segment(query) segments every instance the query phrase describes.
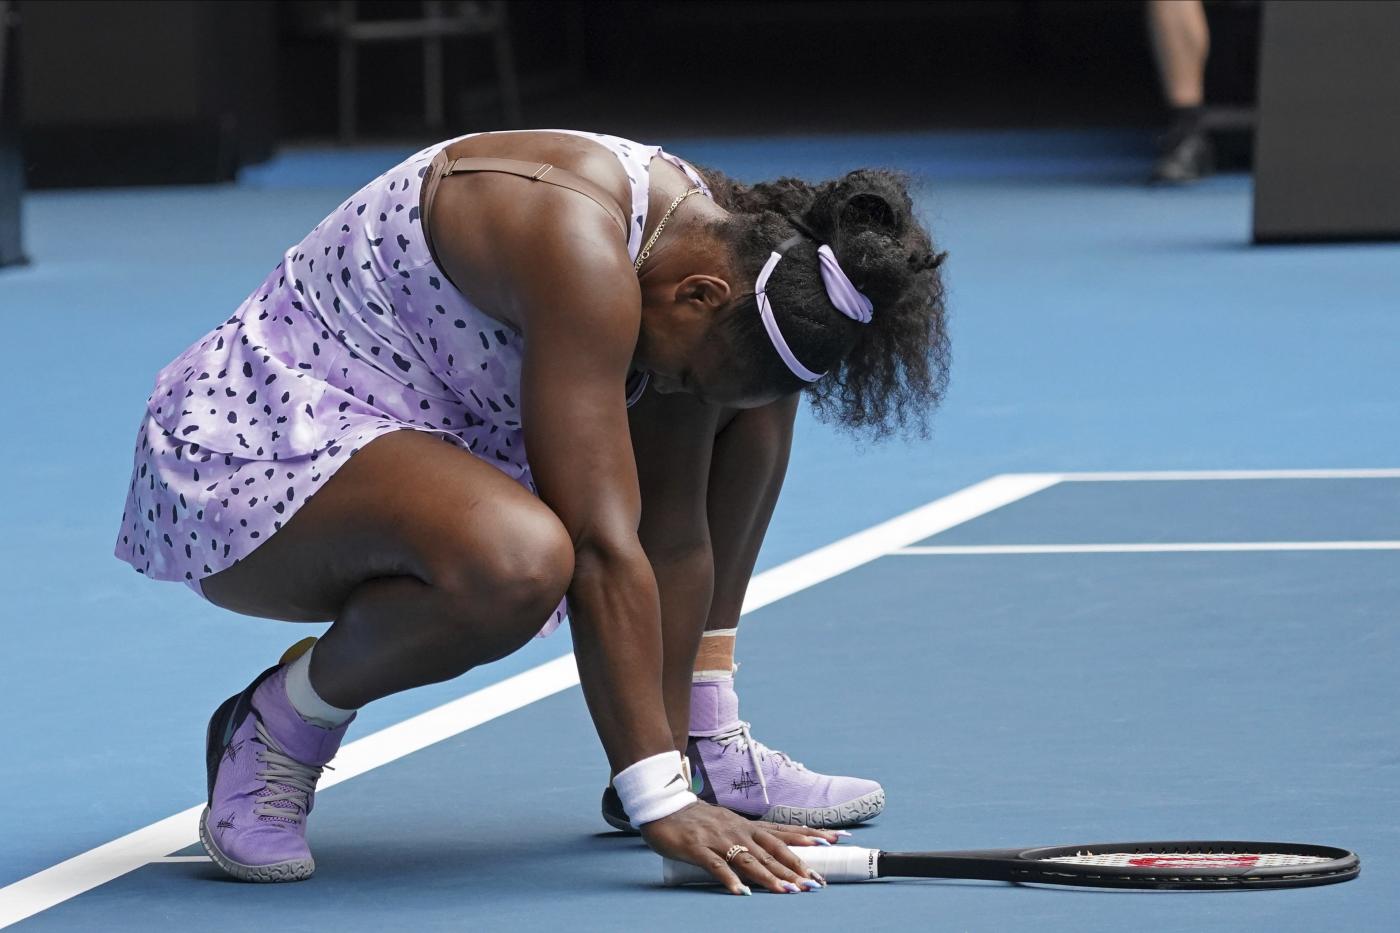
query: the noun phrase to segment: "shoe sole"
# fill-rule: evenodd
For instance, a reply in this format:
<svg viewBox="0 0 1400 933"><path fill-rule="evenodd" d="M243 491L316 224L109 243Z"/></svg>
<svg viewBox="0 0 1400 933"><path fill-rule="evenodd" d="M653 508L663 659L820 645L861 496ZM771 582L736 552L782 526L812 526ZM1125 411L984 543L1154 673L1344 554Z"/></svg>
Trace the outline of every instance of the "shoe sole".
<svg viewBox="0 0 1400 933"><path fill-rule="evenodd" d="M602 817L606 823L614 829L632 835L640 835L639 831L628 822L623 820L616 816L605 807L601 812Z"/></svg>
<svg viewBox="0 0 1400 933"><path fill-rule="evenodd" d="M199 821L199 837L203 846L215 864L225 872L240 881L258 883L275 883L301 881L310 878L315 870L314 858L300 859L259 866L245 865L230 858L218 848L207 828L207 820L210 810L206 807Z"/></svg>
<svg viewBox="0 0 1400 933"><path fill-rule="evenodd" d="M760 819L778 824L803 825L815 828L840 828L854 826L867 821L880 814L885 806L885 792L881 789L837 806L808 808L784 806L776 806L769 809Z"/></svg>
<svg viewBox="0 0 1400 933"><path fill-rule="evenodd" d="M843 828L857 825L873 818L881 813L885 806L885 792L881 789L834 807L808 808L780 806L773 807L760 817L739 813L751 820L760 820L787 825L803 825L815 828ZM604 804L601 810L602 819L614 829L632 835L639 835L639 831Z"/></svg>

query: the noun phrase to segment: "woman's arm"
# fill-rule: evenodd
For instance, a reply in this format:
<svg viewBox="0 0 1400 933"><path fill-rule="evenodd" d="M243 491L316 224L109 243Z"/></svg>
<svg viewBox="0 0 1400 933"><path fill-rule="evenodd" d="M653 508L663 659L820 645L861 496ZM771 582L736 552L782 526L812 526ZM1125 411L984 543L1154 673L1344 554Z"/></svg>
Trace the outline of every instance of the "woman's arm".
<svg viewBox="0 0 1400 933"><path fill-rule="evenodd" d="M568 235L565 223L546 224L534 241L531 273L518 280L515 298L526 341L522 385L523 424L531 469L541 497L558 515L572 536L576 569L569 594L580 677L586 699L613 772L673 747L662 700L660 605L655 577L638 537L641 503L623 390L637 338L641 298L628 256L616 243L616 229L600 225L593 236Z"/></svg>
<svg viewBox="0 0 1400 933"><path fill-rule="evenodd" d="M656 582L637 537L640 501L623 392L640 327L640 290L623 240L609 215L574 192L501 174L467 175L438 190L430 232L446 276L478 307L523 332L524 355L520 404L527 456L541 500L558 515L571 536L576 562L569 594L576 652L584 693L614 774L638 760L672 749L661 693L661 639Z"/></svg>
<svg viewBox="0 0 1400 933"><path fill-rule="evenodd" d="M501 304L492 311L521 324L525 343L521 401L526 448L539 495L560 517L574 544L575 568L569 593L576 657L585 698L614 775L645 758L675 752L662 698L660 606L655 576L638 537L641 504L623 391L640 327L640 292L630 260L609 217L566 192L535 185L494 203L482 196L473 207L493 219L489 237L476 237L470 256L457 252L462 241L433 232L446 271L454 282L466 282L488 269ZM816 832L751 823L723 808L695 803L642 825L643 836L658 853L704 866L734 893L742 893L741 875L776 892L805 876L805 868L783 843L809 842ZM732 845L746 846L751 854L728 863L723 856Z"/></svg>

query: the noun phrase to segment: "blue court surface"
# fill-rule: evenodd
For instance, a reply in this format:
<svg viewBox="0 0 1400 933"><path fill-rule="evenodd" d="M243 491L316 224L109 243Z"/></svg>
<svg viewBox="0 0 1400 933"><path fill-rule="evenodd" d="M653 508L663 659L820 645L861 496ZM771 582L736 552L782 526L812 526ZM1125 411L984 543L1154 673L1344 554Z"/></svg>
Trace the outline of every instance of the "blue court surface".
<svg viewBox="0 0 1400 933"><path fill-rule="evenodd" d="M567 630L459 680L390 698L363 711L318 800L310 832L319 872L306 884L249 886L223 879L195 845L194 817L203 793L202 731L211 709L296 639L320 628L238 617L138 575L111 557L141 404L159 367L220 320L335 200L408 150L289 154L226 188L35 193L24 204L34 266L0 275L9 353L0 373L7 447L0 587L7 609L0 693L0 924L26 930L786 929L1388 931L1400 928L1400 609L1400 250L1392 246L1248 247L1249 179L1229 175L1180 192L1140 188L1147 151L1129 135L1048 133L666 141L669 149L745 178L825 175L867 163L920 172L919 203L949 254L955 381L932 437L868 445L801 414L791 470L741 621L739 691L756 736L818 770L878 777L890 795L887 810L850 841L889 850L974 848L1160 838L1252 838L1342 845L1362 855L1360 879L1320 889L1223 893L1116 892L947 881L890 881L782 897L661 888L659 860L637 840L609 833L596 812L607 769L572 673Z"/></svg>

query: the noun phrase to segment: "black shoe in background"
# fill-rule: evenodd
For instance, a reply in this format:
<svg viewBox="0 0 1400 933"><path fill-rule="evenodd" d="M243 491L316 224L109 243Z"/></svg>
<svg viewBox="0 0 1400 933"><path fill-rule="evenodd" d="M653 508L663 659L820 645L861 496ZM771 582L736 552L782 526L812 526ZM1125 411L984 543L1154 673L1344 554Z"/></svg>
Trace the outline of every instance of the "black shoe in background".
<svg viewBox="0 0 1400 933"><path fill-rule="evenodd" d="M1181 184L1193 182L1212 173L1215 167L1214 148L1203 125L1203 107L1175 108L1171 127L1162 138L1161 152L1154 166L1150 181L1162 184Z"/></svg>
<svg viewBox="0 0 1400 933"><path fill-rule="evenodd" d="M1160 156L1154 166L1151 181L1160 184L1183 184L1196 181L1214 172L1214 148L1204 132L1197 132L1182 138Z"/></svg>

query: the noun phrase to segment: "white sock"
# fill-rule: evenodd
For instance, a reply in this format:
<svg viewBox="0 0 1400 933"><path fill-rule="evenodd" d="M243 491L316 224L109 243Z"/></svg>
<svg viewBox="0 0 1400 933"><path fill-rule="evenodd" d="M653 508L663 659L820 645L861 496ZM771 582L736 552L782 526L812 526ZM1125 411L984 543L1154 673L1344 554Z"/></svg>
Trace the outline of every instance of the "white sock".
<svg viewBox="0 0 1400 933"><path fill-rule="evenodd" d="M326 702L313 688L309 679L309 668L314 646L290 663L285 680L286 692L291 705L305 722L327 729L335 729L353 717L355 711L338 708Z"/></svg>

